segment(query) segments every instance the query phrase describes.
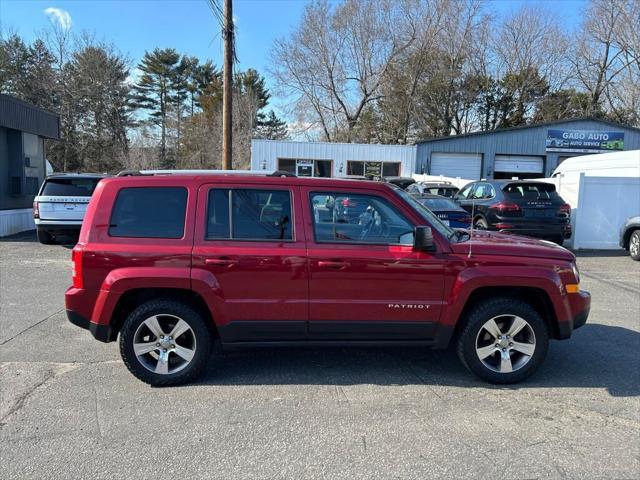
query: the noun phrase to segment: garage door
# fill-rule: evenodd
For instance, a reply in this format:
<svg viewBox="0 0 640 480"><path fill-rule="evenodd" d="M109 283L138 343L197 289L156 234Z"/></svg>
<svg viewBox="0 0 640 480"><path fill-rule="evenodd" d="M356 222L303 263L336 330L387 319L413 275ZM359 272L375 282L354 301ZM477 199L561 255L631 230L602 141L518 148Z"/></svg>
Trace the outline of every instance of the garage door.
<svg viewBox="0 0 640 480"><path fill-rule="evenodd" d="M463 179L478 180L481 178L481 167L482 163L480 154L456 153L432 153L431 158L431 162L430 175L441 175L449 177L459 177Z"/></svg>
<svg viewBox="0 0 640 480"><path fill-rule="evenodd" d="M494 172L525 173L536 173L543 174L544 166L544 158L539 156L502 155L495 155Z"/></svg>

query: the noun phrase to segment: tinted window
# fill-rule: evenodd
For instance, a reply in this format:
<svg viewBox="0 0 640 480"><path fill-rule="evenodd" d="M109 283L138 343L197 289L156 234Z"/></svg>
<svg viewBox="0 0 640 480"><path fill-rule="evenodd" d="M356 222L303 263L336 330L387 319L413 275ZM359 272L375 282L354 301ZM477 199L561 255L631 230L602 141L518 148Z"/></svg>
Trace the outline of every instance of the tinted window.
<svg viewBox="0 0 640 480"><path fill-rule="evenodd" d="M51 178L46 180L41 195L44 196L91 196L101 178Z"/></svg>
<svg viewBox="0 0 640 480"><path fill-rule="evenodd" d="M135 187L121 189L118 193L111 217L109 228L109 235L117 237L158 238L181 238L184 233L184 228L187 198L187 189L180 187Z"/></svg>
<svg viewBox="0 0 640 480"><path fill-rule="evenodd" d="M206 239L226 239L230 238L230 203L229 190L212 189L209 193L207 212L207 222Z"/></svg>
<svg viewBox="0 0 640 480"><path fill-rule="evenodd" d="M384 199L375 196L356 194L332 193L320 193L310 195L314 218L314 230L316 242L331 242L385 244L413 244L413 225Z"/></svg>
<svg viewBox="0 0 640 480"><path fill-rule="evenodd" d="M213 189L209 192L207 215L207 226L206 239L279 240L292 240L292 227L291 196L289 191L277 190L260 190L238 189L229 190Z"/></svg>

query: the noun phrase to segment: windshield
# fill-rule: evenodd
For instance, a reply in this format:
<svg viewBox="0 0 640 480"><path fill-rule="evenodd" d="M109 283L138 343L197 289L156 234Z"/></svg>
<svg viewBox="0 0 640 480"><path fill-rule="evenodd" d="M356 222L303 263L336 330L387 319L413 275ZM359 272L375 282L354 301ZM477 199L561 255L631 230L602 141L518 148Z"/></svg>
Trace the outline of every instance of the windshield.
<svg viewBox="0 0 640 480"><path fill-rule="evenodd" d="M394 187L394 192L398 195L417 211L426 222L426 224L431 226L448 239L452 239L455 235L455 231L443 224L441 220L435 215L428 208L424 206L410 194L403 190Z"/></svg>
<svg viewBox="0 0 640 480"><path fill-rule="evenodd" d="M458 204L451 200L442 198L419 198L416 200L428 208L433 211L456 211L461 209Z"/></svg>

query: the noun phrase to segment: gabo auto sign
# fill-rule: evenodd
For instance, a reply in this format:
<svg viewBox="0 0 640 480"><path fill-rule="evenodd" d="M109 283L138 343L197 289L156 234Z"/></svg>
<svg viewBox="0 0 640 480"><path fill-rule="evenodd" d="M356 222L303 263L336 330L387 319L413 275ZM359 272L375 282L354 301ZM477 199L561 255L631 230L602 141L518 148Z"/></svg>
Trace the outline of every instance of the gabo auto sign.
<svg viewBox="0 0 640 480"><path fill-rule="evenodd" d="M582 152L595 153L612 150L623 150L624 146L624 132L589 131L583 130L549 129L547 134L546 147L546 151Z"/></svg>

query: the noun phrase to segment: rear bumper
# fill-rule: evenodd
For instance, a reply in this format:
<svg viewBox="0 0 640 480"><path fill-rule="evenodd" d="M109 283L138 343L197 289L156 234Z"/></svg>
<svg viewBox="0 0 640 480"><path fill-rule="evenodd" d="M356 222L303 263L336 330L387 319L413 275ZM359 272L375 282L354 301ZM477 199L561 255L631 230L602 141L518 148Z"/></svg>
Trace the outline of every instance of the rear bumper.
<svg viewBox="0 0 640 480"><path fill-rule="evenodd" d="M109 342L113 341L112 330L109 325L101 325L90 322L89 320L73 310L66 310L67 316L69 322L79 327L90 331L94 338L102 342Z"/></svg>
<svg viewBox="0 0 640 480"><path fill-rule="evenodd" d="M47 230L80 230L82 224L82 220L50 220L34 219L37 228Z"/></svg>
<svg viewBox="0 0 640 480"><path fill-rule="evenodd" d="M527 236L539 238L543 238L560 236L565 239L570 238L572 230L570 224L562 225L534 226L521 226L509 225L508 222L502 222L495 225L496 229L500 232L517 234Z"/></svg>
<svg viewBox="0 0 640 480"><path fill-rule="evenodd" d="M565 339L571 337L572 331L583 326L587 321L590 310L591 300L590 293L582 290L576 294L568 294L571 298L570 302L572 315L567 321L558 322L558 339Z"/></svg>

